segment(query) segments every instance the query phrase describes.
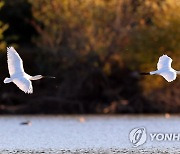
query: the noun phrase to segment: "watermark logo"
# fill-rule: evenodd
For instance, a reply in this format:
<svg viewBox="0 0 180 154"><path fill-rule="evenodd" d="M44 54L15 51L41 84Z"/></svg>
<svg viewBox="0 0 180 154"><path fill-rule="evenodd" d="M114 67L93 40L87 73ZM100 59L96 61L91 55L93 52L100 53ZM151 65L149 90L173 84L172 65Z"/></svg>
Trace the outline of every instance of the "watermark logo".
<svg viewBox="0 0 180 154"><path fill-rule="evenodd" d="M147 140L149 138L150 143L151 142L155 141L156 143L159 142L180 142L180 134L179 132L175 133L169 132L162 133L164 132L150 132L147 134L146 128L142 127L139 127L132 129L129 134L129 139L133 146L133 147L137 147L144 144Z"/></svg>
<svg viewBox="0 0 180 154"><path fill-rule="evenodd" d="M146 142L147 138L146 129L143 127L137 127L139 128L135 128L130 131L129 136L130 141L133 145L133 147L137 147L144 144Z"/></svg>

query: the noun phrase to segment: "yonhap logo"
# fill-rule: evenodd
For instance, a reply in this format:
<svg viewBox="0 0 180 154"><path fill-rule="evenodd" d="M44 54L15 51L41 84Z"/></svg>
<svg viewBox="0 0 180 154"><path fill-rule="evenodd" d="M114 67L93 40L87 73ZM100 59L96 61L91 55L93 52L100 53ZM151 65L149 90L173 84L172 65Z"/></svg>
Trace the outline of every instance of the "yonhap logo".
<svg viewBox="0 0 180 154"><path fill-rule="evenodd" d="M137 147L144 144L147 140L149 137L149 141L154 142L152 141L161 142L180 142L180 133L178 132L163 132L165 133L161 132L151 132L148 134L147 135L146 128L142 127L137 127L133 129L132 129L129 134L129 139L133 146L133 147Z"/></svg>
<svg viewBox="0 0 180 154"><path fill-rule="evenodd" d="M143 127L138 127L140 128L136 128L132 129L130 133L129 132L129 137L130 141L133 145L133 147L137 147L144 144L146 142L147 138L146 129Z"/></svg>

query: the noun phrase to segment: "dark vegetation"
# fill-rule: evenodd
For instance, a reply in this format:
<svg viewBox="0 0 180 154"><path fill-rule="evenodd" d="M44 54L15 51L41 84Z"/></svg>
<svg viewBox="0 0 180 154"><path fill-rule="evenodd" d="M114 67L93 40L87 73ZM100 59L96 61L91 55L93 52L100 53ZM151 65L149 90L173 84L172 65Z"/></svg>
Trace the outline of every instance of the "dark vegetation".
<svg viewBox="0 0 180 154"><path fill-rule="evenodd" d="M180 3L176 0L74 0L3 0L0 4L0 44L1 72L0 79L1 83L0 90L0 113L5 114L38 113L64 113L76 113L80 114L91 113L163 113L168 112L179 113L180 99L180 80L177 80L172 83L167 83L162 77L150 76L142 77L138 76L138 72L146 72L156 69L156 64L160 55L167 54L174 59L173 67L178 70L180 67L180 8ZM6 47L11 45L15 47L23 59L26 72L33 75L38 74L51 75L56 76L56 79L44 79L33 82L34 92L32 95L25 94L12 84L3 85L3 80L8 74L6 58Z"/></svg>

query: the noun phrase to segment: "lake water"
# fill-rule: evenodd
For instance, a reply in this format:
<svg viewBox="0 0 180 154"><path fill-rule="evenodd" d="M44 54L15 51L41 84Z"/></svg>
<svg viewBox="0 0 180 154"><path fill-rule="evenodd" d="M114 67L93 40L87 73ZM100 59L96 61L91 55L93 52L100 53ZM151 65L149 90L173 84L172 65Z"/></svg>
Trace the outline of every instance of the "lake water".
<svg viewBox="0 0 180 154"><path fill-rule="evenodd" d="M147 116L143 115L135 115L127 116L129 115L107 116L78 116L74 115L72 116L0 116L0 150L5 152L7 150L46 150L66 150L89 149L94 150L99 149L106 150L110 149L119 150L124 150L128 153L128 150L149 150L153 149L158 150L174 150L178 151L180 148L180 141L150 141L149 133L180 133L180 116L178 115L170 116L166 117L163 115L151 115ZM136 148L133 148L132 144L129 140L129 133L132 129L138 127L145 127L147 132L147 139L146 143ZM21 125L20 123L28 121L31 121L31 125Z"/></svg>

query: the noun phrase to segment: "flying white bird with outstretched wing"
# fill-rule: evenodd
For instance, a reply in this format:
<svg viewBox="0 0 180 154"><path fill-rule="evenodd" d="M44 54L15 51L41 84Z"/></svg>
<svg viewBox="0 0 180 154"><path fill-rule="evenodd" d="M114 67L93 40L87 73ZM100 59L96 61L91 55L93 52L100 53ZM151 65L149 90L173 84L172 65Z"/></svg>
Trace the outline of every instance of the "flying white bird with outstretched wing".
<svg viewBox="0 0 180 154"><path fill-rule="evenodd" d="M19 89L20 89L26 93L30 94L33 93L33 89L31 80L38 80L42 78L47 77L41 75L31 76L26 73L25 72L23 66L23 62L21 58L14 48L12 47L8 47L7 50L7 56L8 68L10 76L10 78L5 78L4 83L8 83L12 82L16 84ZM48 77L51 78L56 78L54 77Z"/></svg>
<svg viewBox="0 0 180 154"><path fill-rule="evenodd" d="M177 74L180 74L180 71L178 71L174 70L171 66L173 60L169 57L166 55L164 55L160 57L157 65L157 69L158 70L147 73L141 73L141 75L160 75L165 78L168 82L171 82L175 80L177 76Z"/></svg>

